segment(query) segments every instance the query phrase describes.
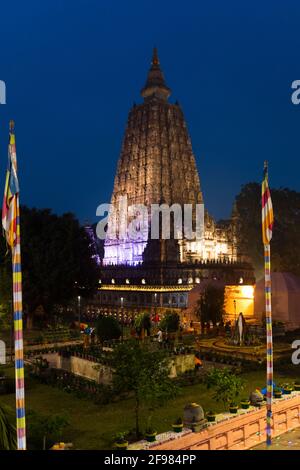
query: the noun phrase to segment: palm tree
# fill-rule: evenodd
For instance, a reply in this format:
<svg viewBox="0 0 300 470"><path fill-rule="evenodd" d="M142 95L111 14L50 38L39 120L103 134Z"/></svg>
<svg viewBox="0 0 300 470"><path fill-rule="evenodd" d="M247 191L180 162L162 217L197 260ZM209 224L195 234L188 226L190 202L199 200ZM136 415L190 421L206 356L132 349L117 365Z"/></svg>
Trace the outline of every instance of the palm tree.
<svg viewBox="0 0 300 470"><path fill-rule="evenodd" d="M0 403L0 450L16 450L16 431L15 427L11 424L10 417L10 410L6 407Z"/></svg>

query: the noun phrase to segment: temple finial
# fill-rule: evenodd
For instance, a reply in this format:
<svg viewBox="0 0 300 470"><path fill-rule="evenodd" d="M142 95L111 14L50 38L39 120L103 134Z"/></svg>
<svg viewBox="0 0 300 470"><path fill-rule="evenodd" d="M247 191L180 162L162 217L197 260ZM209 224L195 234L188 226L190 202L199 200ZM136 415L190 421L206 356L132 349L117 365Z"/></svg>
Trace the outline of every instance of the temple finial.
<svg viewBox="0 0 300 470"><path fill-rule="evenodd" d="M153 52L150 70L149 69L148 75L145 86L141 91L142 96L147 100L155 98L163 100L167 100L171 93L171 90L167 86L162 72L160 66L157 49L158 48L154 47Z"/></svg>
<svg viewBox="0 0 300 470"><path fill-rule="evenodd" d="M158 55L157 47L154 47L153 49L152 64L152 65L156 65L156 66L160 64L159 60Z"/></svg>
<svg viewBox="0 0 300 470"><path fill-rule="evenodd" d="M10 120L9 125L9 129L12 134L14 131L15 126L15 122L12 120Z"/></svg>

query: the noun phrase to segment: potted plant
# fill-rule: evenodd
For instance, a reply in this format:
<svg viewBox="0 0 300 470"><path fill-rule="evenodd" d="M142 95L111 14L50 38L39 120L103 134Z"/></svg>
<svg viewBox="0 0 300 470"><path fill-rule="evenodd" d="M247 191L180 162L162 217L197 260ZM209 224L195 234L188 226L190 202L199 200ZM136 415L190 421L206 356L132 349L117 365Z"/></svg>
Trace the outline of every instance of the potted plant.
<svg viewBox="0 0 300 470"><path fill-rule="evenodd" d="M183 426L183 422L181 418L178 418L172 426L173 431L177 433L182 432Z"/></svg>
<svg viewBox="0 0 300 470"><path fill-rule="evenodd" d="M284 384L282 388L283 390L283 394L291 394L291 393L294 389L294 387L290 384L286 383L288 384Z"/></svg>
<svg viewBox="0 0 300 470"><path fill-rule="evenodd" d="M114 444L117 449L121 449L126 450L128 446L128 442L126 438L126 434L125 432L121 432L117 434L115 440L115 444Z"/></svg>
<svg viewBox="0 0 300 470"><path fill-rule="evenodd" d="M281 398L282 396L282 392L281 388L277 387L275 387L273 393L275 398Z"/></svg>
<svg viewBox="0 0 300 470"><path fill-rule="evenodd" d="M206 415L208 423L209 422L214 422L216 419L216 415L213 411L209 411Z"/></svg>
<svg viewBox="0 0 300 470"><path fill-rule="evenodd" d="M246 398L245 398L241 400L241 408L244 409L248 409L250 405L250 400L249 400Z"/></svg>
<svg viewBox="0 0 300 470"><path fill-rule="evenodd" d="M294 384L294 390L296 391L300 391L300 381L296 381Z"/></svg>
<svg viewBox="0 0 300 470"><path fill-rule="evenodd" d="M229 409L230 413L235 414L237 413L238 409L238 405L234 402L233 402L229 405Z"/></svg>
<svg viewBox="0 0 300 470"><path fill-rule="evenodd" d="M145 431L145 436L147 441L150 442L154 442L156 439L157 431L152 427L148 427Z"/></svg>

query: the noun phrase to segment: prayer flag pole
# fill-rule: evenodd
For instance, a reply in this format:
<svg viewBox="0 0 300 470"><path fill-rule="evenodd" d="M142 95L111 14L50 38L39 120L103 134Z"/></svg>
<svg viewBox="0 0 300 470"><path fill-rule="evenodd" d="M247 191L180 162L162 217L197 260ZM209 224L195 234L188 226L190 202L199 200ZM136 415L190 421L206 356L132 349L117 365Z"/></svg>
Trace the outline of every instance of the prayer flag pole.
<svg viewBox="0 0 300 470"><path fill-rule="evenodd" d="M271 284L271 275L270 242L272 237L273 225L274 220L272 202L268 182L268 165L265 161L264 168L264 179L262 185L262 233L264 248L264 264L265 286L265 302L266 324L267 359L267 373L266 377L267 387L267 403L266 426L266 443L268 447L271 445L272 439L272 426L271 428L272 410L273 384L273 349L272 326Z"/></svg>
<svg viewBox="0 0 300 470"><path fill-rule="evenodd" d="M8 152L8 167L6 175L5 187L2 211L2 223L7 242L11 249L12 255L13 298L14 347L15 351L15 374L16 396L16 415L17 447L18 450L26 450L26 433L25 410L24 373L23 329L22 287L21 253L20 230L19 186L17 175L17 167L16 150L14 128L14 122L10 120L10 134Z"/></svg>

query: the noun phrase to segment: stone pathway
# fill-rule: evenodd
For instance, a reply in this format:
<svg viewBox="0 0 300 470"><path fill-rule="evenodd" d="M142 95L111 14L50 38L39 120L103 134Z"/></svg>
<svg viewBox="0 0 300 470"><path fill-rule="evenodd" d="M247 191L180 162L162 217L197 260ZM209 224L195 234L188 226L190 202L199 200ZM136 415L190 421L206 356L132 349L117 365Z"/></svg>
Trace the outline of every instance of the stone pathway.
<svg viewBox="0 0 300 470"><path fill-rule="evenodd" d="M285 433L280 436L274 438L270 447L269 450L300 450L300 427L299 427ZM252 450L267 450L265 445L267 444L263 443L251 449Z"/></svg>

